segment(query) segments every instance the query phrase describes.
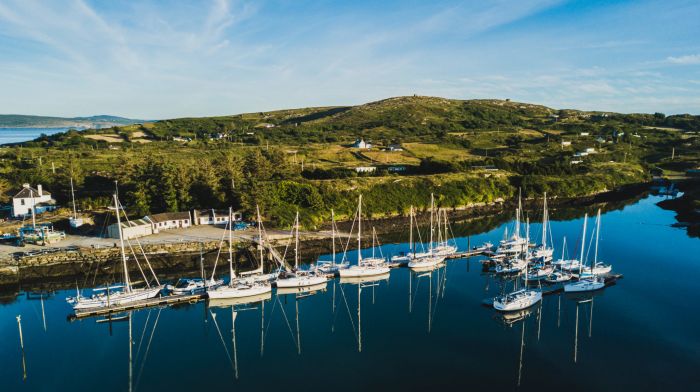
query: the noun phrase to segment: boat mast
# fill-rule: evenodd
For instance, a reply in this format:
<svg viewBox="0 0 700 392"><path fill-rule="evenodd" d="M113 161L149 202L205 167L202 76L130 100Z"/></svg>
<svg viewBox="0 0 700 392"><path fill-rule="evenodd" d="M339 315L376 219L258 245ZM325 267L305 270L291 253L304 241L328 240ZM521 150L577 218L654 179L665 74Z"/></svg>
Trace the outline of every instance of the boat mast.
<svg viewBox="0 0 700 392"><path fill-rule="evenodd" d="M361 208L362 204L362 196L360 193L358 200L358 228L357 245L358 243L357 257L358 267L360 264L362 259L361 252L361 218L362 212Z"/></svg>
<svg viewBox="0 0 700 392"><path fill-rule="evenodd" d="M372 256L373 260L375 258L376 240L376 230L374 226L372 228Z"/></svg>
<svg viewBox="0 0 700 392"><path fill-rule="evenodd" d="M598 209L597 216L596 238L595 247L594 257L594 261L591 265L591 274L593 274L594 267L597 263L598 248L599 236L600 229L601 211L602 210Z"/></svg>
<svg viewBox="0 0 700 392"><path fill-rule="evenodd" d="M230 285L232 285L235 278L235 273L233 268L233 264L232 241L232 223L233 225L232 216L232 207L229 207L229 219L228 243L229 260L230 276Z"/></svg>
<svg viewBox="0 0 700 392"><path fill-rule="evenodd" d="M430 231L430 240L429 251L432 255L433 251L433 234L434 230L433 226L434 214L434 196L432 192L431 195L431 205L430 222L431 226Z"/></svg>
<svg viewBox="0 0 700 392"><path fill-rule="evenodd" d="M73 218L77 220L77 215L75 199L73 181L71 176L70 180L71 192L72 200L73 214Z"/></svg>
<svg viewBox="0 0 700 392"><path fill-rule="evenodd" d="M522 211L521 194L521 190L519 187L518 207L516 210L516 219L515 226L516 224L515 231L515 239L520 238L520 216Z"/></svg>
<svg viewBox="0 0 700 392"><path fill-rule="evenodd" d="M412 204L410 207L410 229L409 244L409 248L411 251L413 255L414 258L415 256L415 249L413 239L413 216L414 212Z"/></svg>
<svg viewBox="0 0 700 392"><path fill-rule="evenodd" d="M295 271L298 270L298 263L299 235L299 214L298 209L296 213L295 226L295 250L294 255L295 265L294 267Z"/></svg>
<svg viewBox="0 0 700 392"><path fill-rule="evenodd" d="M263 253L264 249L264 245L262 233L262 221L260 213L259 207L256 203L256 210L258 222L258 234L259 238L260 256L260 265L258 269L261 274L263 271L264 255Z"/></svg>
<svg viewBox="0 0 700 392"><path fill-rule="evenodd" d="M544 192L543 212L542 229L542 250L546 249L546 239L547 231L546 233L548 217L547 208L546 196L546 192Z"/></svg>
<svg viewBox="0 0 700 392"><path fill-rule="evenodd" d="M585 241L586 237L587 219L588 216L586 212L584 216L584 221L582 237L581 250L580 260L579 271L579 275L582 271L582 267L584 262L584 257Z"/></svg>
<svg viewBox="0 0 700 392"><path fill-rule="evenodd" d="M527 218L526 229L526 243L525 258L524 256L525 262L525 280L524 289L527 289L528 281L528 262L529 240L529 218Z"/></svg>
<svg viewBox="0 0 700 392"><path fill-rule="evenodd" d="M124 272L125 290L127 293L131 292L131 286L128 272L127 261L124 244L123 233L121 223L119 205L116 192L113 197L115 204L115 208L117 220L117 225L119 236L121 256L122 258Z"/></svg>
<svg viewBox="0 0 700 392"><path fill-rule="evenodd" d="M332 266L335 266L336 262L336 254L335 235L336 235L335 230L335 225L334 210L332 209L331 208L332 222Z"/></svg>

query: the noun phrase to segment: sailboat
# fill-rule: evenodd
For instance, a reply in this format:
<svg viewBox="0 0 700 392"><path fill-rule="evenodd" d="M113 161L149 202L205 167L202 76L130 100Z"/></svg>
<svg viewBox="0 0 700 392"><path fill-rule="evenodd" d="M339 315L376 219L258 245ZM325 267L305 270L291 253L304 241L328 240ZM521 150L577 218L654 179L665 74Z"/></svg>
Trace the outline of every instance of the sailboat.
<svg viewBox="0 0 700 392"><path fill-rule="evenodd" d="M516 210L515 229L512 237L508 238L507 227L505 232L504 239L500 241L495 253L498 255L510 256L519 255L527 249L528 245L524 238L520 236L520 222L522 214L522 208L521 193L519 193L518 203L518 207Z"/></svg>
<svg viewBox="0 0 700 392"><path fill-rule="evenodd" d="M535 249L533 256L536 260L546 263L552 260L554 249L547 246L547 241L549 222L549 216L547 206L547 195L544 191L543 208L542 231L542 241L540 246Z"/></svg>
<svg viewBox="0 0 700 392"><path fill-rule="evenodd" d="M431 193L430 237L429 248L427 254L419 256L414 253L407 266L412 269L421 269L430 268L439 264L445 260L445 256L437 253L434 244L434 195ZM447 251L444 248L443 251Z"/></svg>
<svg viewBox="0 0 700 392"><path fill-rule="evenodd" d="M584 263L583 255L584 247L584 241L582 241L582 245L579 275L579 281L570 283L564 285L564 289L565 293L595 291L605 287L605 282L603 278L593 273L597 260L598 245L600 226L600 210L599 208L596 223L596 240L594 261L591 264L590 275L583 277L581 275ZM587 219L587 213L584 218L584 239L585 241L585 223Z"/></svg>
<svg viewBox="0 0 700 392"><path fill-rule="evenodd" d="M442 210L442 215L438 209L438 230L442 237L442 238L438 240L438 244L433 250L434 254L438 256L444 256L444 257L452 255L457 252L457 246L450 244L449 237L449 228L447 212L446 210ZM444 219L442 223L440 218L441 214ZM444 226L440 226L444 223Z"/></svg>
<svg viewBox="0 0 700 392"><path fill-rule="evenodd" d="M555 270L548 276L544 279L548 283L559 283L569 281L572 277L572 273L562 270ZM563 261L565 257L566 241L566 236L563 239L562 251L562 255L560 261Z"/></svg>
<svg viewBox="0 0 700 392"><path fill-rule="evenodd" d="M84 297L78 292L76 297L67 299L75 311L103 308L108 308L112 306L117 306L157 297L164 290L164 285L160 284L147 259L145 260L157 284L152 286L146 279L146 288L133 288L129 275L120 215L120 205L115 192L113 197L115 205L115 209L117 220L117 226L119 234L120 251L123 266L124 282L122 285L109 286L101 289L94 289L92 297Z"/></svg>
<svg viewBox="0 0 700 392"><path fill-rule="evenodd" d="M349 268L340 270L339 273L341 278L353 278L388 274L390 271L384 260L363 260L362 256L361 237L362 200L362 195L360 195L358 199L358 209L357 214L358 222L357 245L358 245L357 254L357 264L349 267Z"/></svg>
<svg viewBox="0 0 700 392"><path fill-rule="evenodd" d="M426 252L416 253L416 243L414 239L413 229L416 221L415 216L415 211L413 206L411 204L409 214L409 248L407 252L401 252L400 254L392 256L390 260L391 264L398 265L409 263L412 258L426 256L427 254ZM419 236L420 238L420 233L417 229Z"/></svg>
<svg viewBox="0 0 700 392"><path fill-rule="evenodd" d="M493 305L496 310L501 311L517 311L528 308L536 304L542 300L542 293L540 290L530 289L527 288L528 281L526 273L525 275L525 281L522 289L506 294L494 298ZM526 243L529 243L529 221L526 238ZM526 260L528 256L528 253L526 249L525 256Z"/></svg>
<svg viewBox="0 0 700 392"><path fill-rule="evenodd" d="M258 224L258 237L259 259L259 263L258 268L250 271L240 272L238 279L240 282L244 282L252 284L270 282L274 281L278 275L276 271L268 273L264 273L264 250L266 246L265 237L266 239L266 233L262 221L260 210L258 205L256 205L256 213ZM275 249L269 245L268 249L271 255L274 257L278 256Z"/></svg>
<svg viewBox="0 0 700 392"><path fill-rule="evenodd" d="M323 274L316 274L316 270L303 270L299 269L299 213L297 210L294 229L295 229L295 238L294 261L295 263L292 271L287 271L280 273L276 281L276 286L279 288L295 288L309 286L326 285L327 279Z"/></svg>
<svg viewBox="0 0 700 392"><path fill-rule="evenodd" d="M344 269L349 267L349 262L336 263L336 239L337 227L335 219L334 211L331 209L331 216L332 218L331 222L332 251L332 261L318 260L316 264L317 271L326 274L337 274L340 269Z"/></svg>
<svg viewBox="0 0 700 392"><path fill-rule="evenodd" d="M84 223L83 219L78 217L77 215L77 211L76 207L73 180L71 176L70 181L71 192L72 204L72 208L73 214L69 219L69 223L72 228L77 228L83 225Z"/></svg>
<svg viewBox="0 0 700 392"><path fill-rule="evenodd" d="M165 286L172 295L185 295L190 294L190 295L202 293L220 286L224 284L223 279L214 279L213 275L212 278L207 280L204 274L204 258L200 251L200 262L202 274L202 278L179 278L175 285L171 285Z"/></svg>
<svg viewBox="0 0 700 392"><path fill-rule="evenodd" d="M589 271L581 271L579 274L579 278L583 278L590 277L595 275L598 276L608 274L612 271L612 266L609 264L605 264L601 262L598 262L597 253L598 255L598 240L600 228L601 214L600 208L597 213L597 217L596 240L596 245L594 255L594 260Z"/></svg>
<svg viewBox="0 0 700 392"><path fill-rule="evenodd" d="M496 265L496 274L517 274L527 269L530 257L527 245L524 246L524 252L517 253L508 257L500 264ZM526 236L523 240L525 244L529 244L529 219L526 225ZM519 232L514 238L520 239Z"/></svg>
<svg viewBox="0 0 700 392"><path fill-rule="evenodd" d="M272 291L271 284L267 281L259 281L242 279L238 279L234 271L233 264L232 237L232 224L228 224L228 246L229 260L230 280L228 285L222 285L207 292L210 299L241 298L243 297L258 296ZM214 276L215 270L212 273L212 281ZM262 256L261 263L262 265Z"/></svg>

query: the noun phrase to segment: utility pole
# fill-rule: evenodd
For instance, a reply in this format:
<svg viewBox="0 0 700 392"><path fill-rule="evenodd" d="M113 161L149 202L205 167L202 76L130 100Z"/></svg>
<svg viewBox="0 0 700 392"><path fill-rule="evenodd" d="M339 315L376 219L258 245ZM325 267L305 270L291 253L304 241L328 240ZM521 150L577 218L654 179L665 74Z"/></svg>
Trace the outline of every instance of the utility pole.
<svg viewBox="0 0 700 392"><path fill-rule="evenodd" d="M674 160L675 156L675 147L672 148L672 153L671 160Z"/></svg>

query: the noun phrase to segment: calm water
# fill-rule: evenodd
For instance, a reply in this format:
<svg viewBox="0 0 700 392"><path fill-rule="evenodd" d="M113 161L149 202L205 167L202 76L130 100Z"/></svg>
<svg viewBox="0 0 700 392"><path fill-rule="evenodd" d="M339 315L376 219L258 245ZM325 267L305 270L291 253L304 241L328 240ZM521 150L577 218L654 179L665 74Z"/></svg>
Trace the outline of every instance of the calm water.
<svg viewBox="0 0 700 392"><path fill-rule="evenodd" d="M4 128L0 127L0 144L23 142L32 140L37 138L43 134L50 135L61 132L64 132L72 128Z"/></svg>
<svg viewBox="0 0 700 392"><path fill-rule="evenodd" d="M696 295L700 276L700 240L689 238L683 230L669 227L674 215L655 206L656 198L652 197L604 215L599 254L625 277L584 304L563 295L546 295L541 306L507 320L481 304L484 298L495 295L502 283L482 273L478 259L450 261L445 268L418 277L405 269L393 270L388 281L361 288L358 320L358 285L329 282L326 291L302 298L274 295L262 304L237 307L235 314L235 347L232 339L232 307L207 307L204 302L172 308L145 310L133 313L132 321L97 324L94 319L70 322L65 318L71 310L63 299L73 292L60 292L44 302L46 326L42 317L42 302L22 295L14 302L0 307L0 383L3 391L76 390L129 391L129 332L132 327L132 390L182 390L222 388L243 391L278 390L461 390L630 390L695 390L700 380L700 313ZM573 254L582 220L552 223L558 247L564 234L570 239ZM23 371L16 317L21 314L25 346L26 380ZM502 238L502 227L471 238L471 244ZM395 253L396 246L384 246L384 253ZM459 239L460 246L466 248L466 239Z"/></svg>

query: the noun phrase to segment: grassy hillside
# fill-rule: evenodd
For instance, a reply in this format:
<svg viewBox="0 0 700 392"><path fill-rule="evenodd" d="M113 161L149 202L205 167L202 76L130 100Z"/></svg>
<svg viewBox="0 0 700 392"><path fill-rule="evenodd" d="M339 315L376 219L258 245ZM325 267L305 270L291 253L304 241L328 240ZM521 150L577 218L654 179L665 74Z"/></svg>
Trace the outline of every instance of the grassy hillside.
<svg viewBox="0 0 700 392"><path fill-rule="evenodd" d="M681 173L687 168L700 165L699 116L630 115L552 109L543 106L496 100L456 100L416 96L393 98L351 107L321 107L206 118L185 118L51 135L16 147L0 149L0 189L6 197L23 182L42 183L63 202L67 201L69 177L75 178L80 208L92 209L107 205L117 179L124 204L134 214L202 208L221 208L231 205L251 212L260 203L265 215L277 223L287 224L298 207L306 225L315 225L329 216L331 207L342 217L351 214L355 197L362 192L367 200L366 210L374 215L405 213L410 204L425 208L431 191L437 193L442 206L453 208L510 198L520 186L527 197L535 197L547 192L550 197L566 198L589 195L650 179L652 172ZM375 144L372 149L357 149L350 146L358 136ZM357 173L359 166L375 167L372 173ZM400 146L400 151L388 151L389 144ZM591 148L594 153L574 156Z"/></svg>

